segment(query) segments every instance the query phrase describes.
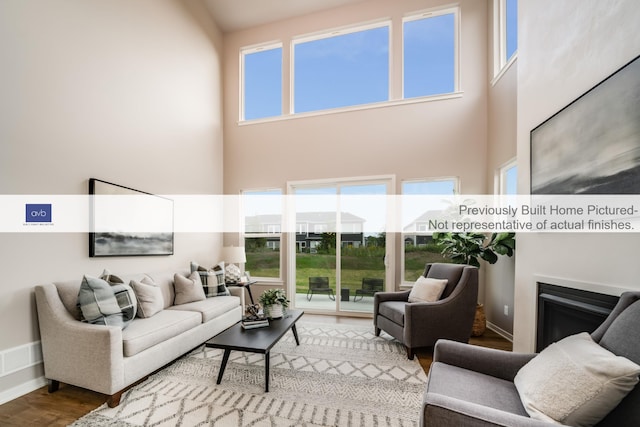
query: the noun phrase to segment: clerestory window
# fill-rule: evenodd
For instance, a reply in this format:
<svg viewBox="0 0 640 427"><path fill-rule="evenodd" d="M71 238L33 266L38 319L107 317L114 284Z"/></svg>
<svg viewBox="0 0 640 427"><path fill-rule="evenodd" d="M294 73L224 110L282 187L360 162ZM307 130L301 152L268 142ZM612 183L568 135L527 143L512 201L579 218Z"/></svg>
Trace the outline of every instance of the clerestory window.
<svg viewBox="0 0 640 427"><path fill-rule="evenodd" d="M395 18L402 27L402 52L391 52L393 20L385 19L376 22L291 38L291 54L283 56L283 43L272 43L244 48L240 50L241 86L240 121L257 120L304 113L319 112L351 107L384 105L388 103L425 97L450 94L459 91L459 7L449 7L442 9L413 13L402 18ZM393 93L392 79L402 83L402 93ZM394 64L401 64L402 70L393 70ZM283 95L287 91L290 98L283 102ZM291 73L282 73L287 67Z"/></svg>
<svg viewBox="0 0 640 427"><path fill-rule="evenodd" d="M242 78L241 111L241 120L249 120L280 116L282 112L282 44L277 44L243 49L241 53L241 74Z"/></svg>
<svg viewBox="0 0 640 427"><path fill-rule="evenodd" d="M518 47L518 0L494 0L494 75L499 76L515 59Z"/></svg>
<svg viewBox="0 0 640 427"><path fill-rule="evenodd" d="M379 24L336 31L325 34L298 38L293 41L293 98L292 113L300 113L386 101L389 99L389 22L384 22Z"/></svg>
<svg viewBox="0 0 640 427"><path fill-rule="evenodd" d="M427 12L407 17L403 21L403 98L409 98L445 94L457 91L457 13L457 8L432 12Z"/></svg>

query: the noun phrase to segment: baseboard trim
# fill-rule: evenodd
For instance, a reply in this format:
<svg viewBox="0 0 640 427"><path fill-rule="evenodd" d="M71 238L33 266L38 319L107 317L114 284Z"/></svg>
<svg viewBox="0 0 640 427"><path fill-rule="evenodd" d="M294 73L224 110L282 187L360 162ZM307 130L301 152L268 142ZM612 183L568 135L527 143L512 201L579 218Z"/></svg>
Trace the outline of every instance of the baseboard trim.
<svg viewBox="0 0 640 427"><path fill-rule="evenodd" d="M42 376L28 381L4 391L0 392L0 405L1 405L17 398L36 390L42 387L47 385L46 377Z"/></svg>
<svg viewBox="0 0 640 427"><path fill-rule="evenodd" d="M513 335L507 332L499 327L495 325L490 322L487 322L487 328L491 330L506 339L511 342L513 342Z"/></svg>

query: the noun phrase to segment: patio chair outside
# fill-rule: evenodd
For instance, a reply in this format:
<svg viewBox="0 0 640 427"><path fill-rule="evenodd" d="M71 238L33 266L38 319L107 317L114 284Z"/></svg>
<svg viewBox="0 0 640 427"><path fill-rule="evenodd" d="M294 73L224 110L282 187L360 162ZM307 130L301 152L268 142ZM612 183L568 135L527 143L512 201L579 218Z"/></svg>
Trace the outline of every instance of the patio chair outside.
<svg viewBox="0 0 640 427"><path fill-rule="evenodd" d="M375 278L362 278L362 285L361 289L355 289L354 302L362 300L364 296L373 296L376 292L380 292L384 290L383 279ZM361 296L359 300L357 300L357 296Z"/></svg>
<svg viewBox="0 0 640 427"><path fill-rule="evenodd" d="M329 283L329 277L309 277L309 288L307 294L307 299L309 302L314 294L321 293L327 294L331 300L335 301L334 290L330 288Z"/></svg>

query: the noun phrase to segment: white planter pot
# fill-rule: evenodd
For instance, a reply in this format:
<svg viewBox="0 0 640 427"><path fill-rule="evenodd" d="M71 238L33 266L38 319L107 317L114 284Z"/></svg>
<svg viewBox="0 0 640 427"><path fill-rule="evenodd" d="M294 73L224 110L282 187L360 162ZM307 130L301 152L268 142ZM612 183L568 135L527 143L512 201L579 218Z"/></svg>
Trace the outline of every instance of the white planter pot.
<svg viewBox="0 0 640 427"><path fill-rule="evenodd" d="M269 306L267 309L269 318L275 319L283 317L283 306L280 304L276 304Z"/></svg>

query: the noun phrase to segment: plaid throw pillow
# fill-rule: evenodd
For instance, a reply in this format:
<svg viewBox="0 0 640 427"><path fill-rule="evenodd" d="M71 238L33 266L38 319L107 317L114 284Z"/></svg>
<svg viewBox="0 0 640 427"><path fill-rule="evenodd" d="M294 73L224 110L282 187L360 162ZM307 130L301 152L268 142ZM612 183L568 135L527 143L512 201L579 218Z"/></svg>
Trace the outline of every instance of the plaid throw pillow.
<svg viewBox="0 0 640 427"><path fill-rule="evenodd" d="M231 294L225 284L224 271L224 262L219 263L210 270L201 266L197 263L191 261L191 272L197 271L200 276L206 297L227 296Z"/></svg>
<svg viewBox="0 0 640 427"><path fill-rule="evenodd" d="M101 278L97 278L84 276L81 285L78 296L78 303L81 313L81 320L88 323L126 328L136 315L137 301L131 287L123 283L121 279L106 272Z"/></svg>

